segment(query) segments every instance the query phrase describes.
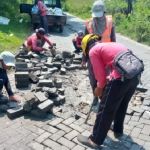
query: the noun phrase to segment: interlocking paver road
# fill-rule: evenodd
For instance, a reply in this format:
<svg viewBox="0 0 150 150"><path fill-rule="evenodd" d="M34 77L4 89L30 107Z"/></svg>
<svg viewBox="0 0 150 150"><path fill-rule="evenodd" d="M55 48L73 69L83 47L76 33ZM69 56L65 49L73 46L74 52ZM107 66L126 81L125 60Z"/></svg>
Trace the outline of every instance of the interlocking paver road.
<svg viewBox="0 0 150 150"><path fill-rule="evenodd" d="M40 150L89 150L91 149L81 144L77 140L77 136L80 132L84 135L90 135L92 130L92 126L86 125L84 124L85 114L83 114L79 120L76 120L66 113L62 116L57 112L55 118L49 115L44 119L38 119L31 116L27 114L19 118L12 120L8 119L6 113L0 112L0 150L33 150L31 149ZM117 34L117 41L125 45L141 58L142 58L145 64L145 70L142 77L143 85L138 87L148 89L144 97L146 106L140 109L134 110L128 110L128 114L126 117L124 127L124 135L118 139L114 138L113 132L109 130L108 136L104 143L103 150L150 150L150 119L149 114L150 108L149 103L150 105L150 91L149 93L150 85L150 58L150 47L142 45L127 38L126 38L119 34ZM67 50L73 51L74 49L72 45L72 38L74 37L74 33L79 30L84 30L84 20L68 14L67 24L64 29L64 33L59 33L55 31L51 31L51 36L50 38L52 41L57 43L57 47L60 51ZM91 115L90 123L94 124L94 116ZM141 110L144 110L145 112L143 116ZM83 86L85 84L84 79L82 82ZM87 77L87 82L89 82L88 79ZM79 100L82 101L82 98ZM129 114L133 114L132 116Z"/></svg>

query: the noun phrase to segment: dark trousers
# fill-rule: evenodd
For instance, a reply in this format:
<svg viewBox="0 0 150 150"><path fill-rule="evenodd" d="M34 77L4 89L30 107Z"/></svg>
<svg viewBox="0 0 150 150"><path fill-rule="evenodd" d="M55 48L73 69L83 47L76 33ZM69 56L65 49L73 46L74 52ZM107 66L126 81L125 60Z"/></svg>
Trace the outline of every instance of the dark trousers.
<svg viewBox="0 0 150 150"><path fill-rule="evenodd" d="M81 50L81 48L78 48L76 44L76 43L75 39L74 41L72 41L75 48L79 53Z"/></svg>
<svg viewBox="0 0 150 150"><path fill-rule="evenodd" d="M40 24L38 28L42 27L43 28L44 28L46 33L50 32L48 30L48 24L46 16L40 16Z"/></svg>
<svg viewBox="0 0 150 150"><path fill-rule="evenodd" d="M98 113L97 114L93 130L93 134L90 137L91 140L95 143L99 145L102 145L107 135L109 129L113 120L114 120L114 132L119 133L123 133L123 125L128 104L131 98L134 93L139 81L137 77L132 78L134 79L125 80L123 83L121 80L117 79L113 79L109 82L108 82L103 91L100 104Z"/></svg>

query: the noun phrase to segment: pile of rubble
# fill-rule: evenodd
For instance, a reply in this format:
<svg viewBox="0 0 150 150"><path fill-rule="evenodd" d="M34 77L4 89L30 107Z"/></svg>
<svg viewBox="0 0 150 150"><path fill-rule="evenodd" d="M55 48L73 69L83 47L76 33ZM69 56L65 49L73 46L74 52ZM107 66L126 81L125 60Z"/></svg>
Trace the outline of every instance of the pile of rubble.
<svg viewBox="0 0 150 150"><path fill-rule="evenodd" d="M7 114L10 119L17 117L27 112L34 116L41 118L44 118L47 113L52 113L53 111L53 106L57 107L65 102L65 89L64 89L62 84L63 82L61 76L64 76L69 71L78 69L82 69L81 63L82 59L82 55L76 55L73 53L66 51L61 52L63 53L57 52L56 54L51 51L39 52L41 53L28 52L26 48L21 48L19 52L16 56L16 64L14 78L15 76L15 82L16 88L29 88L30 86L30 91L29 91L23 95L23 99L21 105L11 102L8 107L0 105L0 110L7 111ZM59 75L59 78L56 77L56 75Z"/></svg>
<svg viewBox="0 0 150 150"><path fill-rule="evenodd" d="M127 109L127 114L133 116L133 114L135 118L138 118L142 116L142 117L146 119L150 119L150 95L149 91L147 91L143 89L137 89L132 98L130 102L129 101L128 111Z"/></svg>

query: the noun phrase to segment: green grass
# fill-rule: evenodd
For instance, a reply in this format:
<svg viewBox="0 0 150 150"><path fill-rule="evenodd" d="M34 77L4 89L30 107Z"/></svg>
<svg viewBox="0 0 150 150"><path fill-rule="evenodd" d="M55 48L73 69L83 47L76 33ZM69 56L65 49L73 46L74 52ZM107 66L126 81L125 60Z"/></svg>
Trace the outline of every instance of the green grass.
<svg viewBox="0 0 150 150"><path fill-rule="evenodd" d="M29 34L31 26L32 25L28 22L30 21L26 22L25 23L25 19L22 23L19 23L19 20L15 21L12 20L8 25L0 25L0 52L8 50L6 51L12 51L12 52L16 51L27 38Z"/></svg>
<svg viewBox="0 0 150 150"><path fill-rule="evenodd" d="M2 1L0 7L0 16L5 17L10 19L10 21L8 25L4 25L0 24L0 53L3 51L9 51L13 52L16 51L27 38L31 31L31 27L30 19L29 15L20 14L19 9L19 4L22 3L26 3L26 0L12 0L8 1ZM23 18L23 22L21 23L18 21L22 18ZM32 0L28 0L28 1L30 4Z"/></svg>

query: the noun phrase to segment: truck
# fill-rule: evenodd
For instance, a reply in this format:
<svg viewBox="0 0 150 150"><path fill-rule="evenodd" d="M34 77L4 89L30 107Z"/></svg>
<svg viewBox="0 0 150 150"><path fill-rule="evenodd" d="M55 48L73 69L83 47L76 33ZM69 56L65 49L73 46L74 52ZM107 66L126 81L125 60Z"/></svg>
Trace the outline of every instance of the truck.
<svg viewBox="0 0 150 150"><path fill-rule="evenodd" d="M48 13L46 17L47 17L48 24L49 28L50 26L54 26L54 27L58 28L58 30L61 34L63 31L64 25L65 25L67 20L67 16L64 12L60 15L61 14L49 13ZM34 3L30 4L27 4L23 3L21 4L20 5L20 13L25 13L29 14L30 18L31 18L31 22L33 26L33 30L35 30L37 28L40 23L40 18L38 14L34 13L31 12L33 11L31 11L34 5ZM60 8L61 10L61 5L60 0L43 0L43 2L47 7L52 9L56 8Z"/></svg>

